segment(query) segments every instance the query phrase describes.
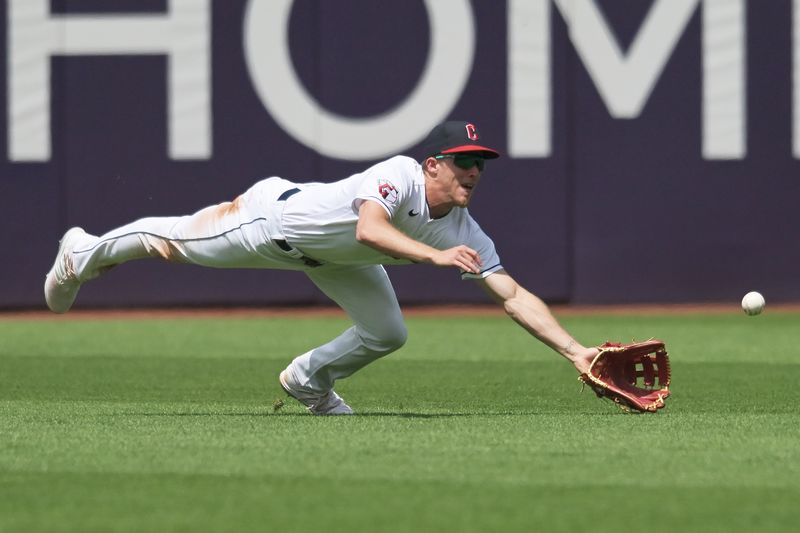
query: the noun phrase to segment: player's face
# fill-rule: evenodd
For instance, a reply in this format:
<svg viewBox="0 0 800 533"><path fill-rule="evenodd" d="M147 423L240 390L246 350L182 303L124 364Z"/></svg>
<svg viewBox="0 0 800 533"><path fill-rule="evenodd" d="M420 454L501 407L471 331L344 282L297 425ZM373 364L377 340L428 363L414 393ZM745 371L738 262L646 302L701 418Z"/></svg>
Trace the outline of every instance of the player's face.
<svg viewBox="0 0 800 533"><path fill-rule="evenodd" d="M482 158L470 156L460 157L458 161L451 157L444 157L440 156L436 158L439 163L440 169L439 174L442 186L449 202L458 207L466 207L469 203L480 179L484 162Z"/></svg>

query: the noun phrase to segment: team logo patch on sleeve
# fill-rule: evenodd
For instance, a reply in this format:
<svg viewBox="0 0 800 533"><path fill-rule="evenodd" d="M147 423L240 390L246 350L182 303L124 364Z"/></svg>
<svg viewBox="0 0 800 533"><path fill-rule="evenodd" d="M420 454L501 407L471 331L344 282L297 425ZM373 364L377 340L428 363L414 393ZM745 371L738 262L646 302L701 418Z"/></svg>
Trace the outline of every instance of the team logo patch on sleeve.
<svg viewBox="0 0 800 533"><path fill-rule="evenodd" d="M387 180L379 180L378 185L378 191L383 199L390 204L395 204L398 199L398 191L396 187L392 183Z"/></svg>

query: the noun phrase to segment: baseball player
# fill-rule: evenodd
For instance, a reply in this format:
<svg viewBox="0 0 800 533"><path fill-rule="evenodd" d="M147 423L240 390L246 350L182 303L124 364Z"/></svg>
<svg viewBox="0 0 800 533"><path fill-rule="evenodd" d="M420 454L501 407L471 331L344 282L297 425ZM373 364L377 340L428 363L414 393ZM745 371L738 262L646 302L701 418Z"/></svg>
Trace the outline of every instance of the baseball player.
<svg viewBox="0 0 800 533"><path fill-rule="evenodd" d="M398 155L334 183L294 183L275 176L258 182L233 201L207 207L189 216L144 218L96 237L77 227L65 232L43 288L49 309L60 314L69 310L81 285L114 266L135 259L157 257L168 261L220 268L262 268L302 270L316 286L348 313L354 325L331 341L296 357L279 375L280 384L288 394L306 406L311 413L321 415L353 414L352 410L333 389L335 382L403 346L408 335L397 299L383 264L426 263L459 269L462 278L476 281L504 308L507 314L527 331L573 363L580 373L585 372L598 349L584 347L563 329L540 299L523 288L503 268L493 243L466 210L488 160L499 157L498 152L483 145L475 125L461 121L449 121L434 127L424 142L422 161Z"/></svg>

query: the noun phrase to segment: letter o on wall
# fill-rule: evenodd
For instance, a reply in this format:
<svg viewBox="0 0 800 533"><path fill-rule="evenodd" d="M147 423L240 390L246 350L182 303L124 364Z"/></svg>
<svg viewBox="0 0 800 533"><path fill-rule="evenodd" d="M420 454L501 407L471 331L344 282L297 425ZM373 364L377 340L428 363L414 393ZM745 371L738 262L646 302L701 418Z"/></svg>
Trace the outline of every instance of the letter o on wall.
<svg viewBox="0 0 800 533"><path fill-rule="evenodd" d="M380 158L400 151L414 144L426 135L432 125L445 119L460 97L471 73L475 46L475 23L469 0L425 0L431 34L429 55L418 84L404 100L388 112L368 118L350 118L332 113L321 107L300 81L292 64L288 38L289 22L293 0L250 0L246 10L244 26L244 45L246 64L256 91L265 107L280 126L298 141L324 155L335 158L361 160Z"/></svg>

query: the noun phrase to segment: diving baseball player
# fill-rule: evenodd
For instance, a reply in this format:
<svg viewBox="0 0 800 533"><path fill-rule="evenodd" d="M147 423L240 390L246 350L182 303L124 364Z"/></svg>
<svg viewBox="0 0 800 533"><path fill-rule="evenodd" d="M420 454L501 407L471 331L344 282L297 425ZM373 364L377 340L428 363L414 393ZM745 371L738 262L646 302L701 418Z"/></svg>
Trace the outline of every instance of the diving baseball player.
<svg viewBox="0 0 800 533"><path fill-rule="evenodd" d="M462 278L476 281L526 330L573 363L582 374L599 350L582 346L563 329L540 299L523 288L503 268L493 243L466 210L482 175L486 161L499 157L498 152L483 145L475 125L454 120L434 127L425 141L422 161L398 155L334 183L295 183L276 177L261 180L233 201L207 207L189 216L143 218L97 237L72 227L63 237L53 266L46 276L44 291L49 309L60 314L70 309L81 285L114 266L135 259L154 257L176 262L220 268L292 269L302 271L352 318L353 326L331 341L296 357L280 374L279 381L286 392L318 415L353 414L353 410L333 390L335 382L403 346L408 335L394 290L382 264L426 263L459 269Z"/></svg>

